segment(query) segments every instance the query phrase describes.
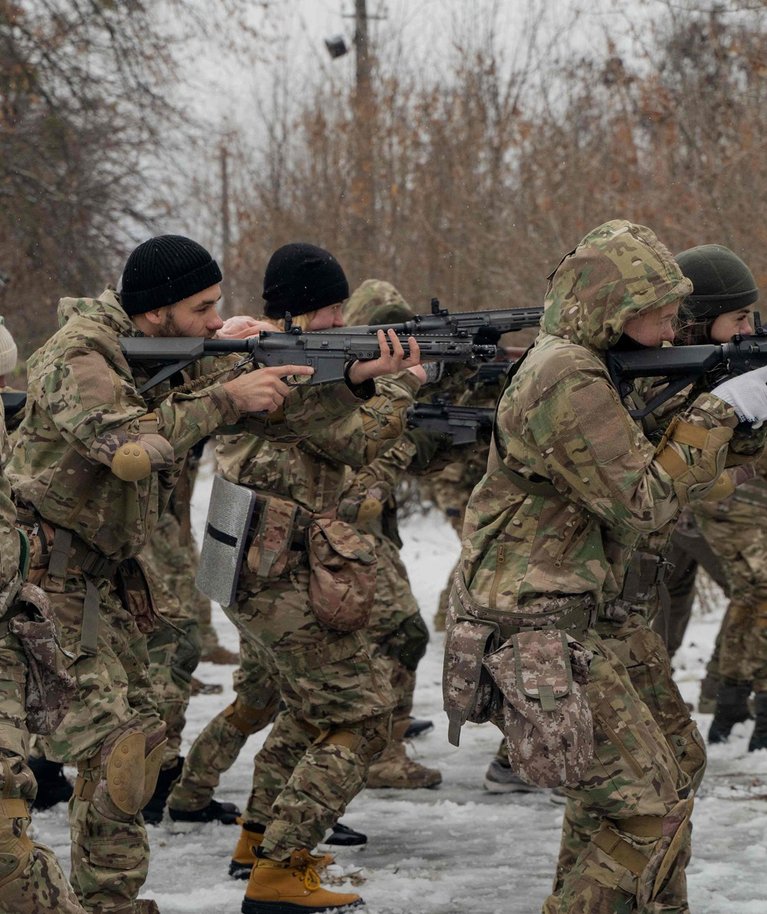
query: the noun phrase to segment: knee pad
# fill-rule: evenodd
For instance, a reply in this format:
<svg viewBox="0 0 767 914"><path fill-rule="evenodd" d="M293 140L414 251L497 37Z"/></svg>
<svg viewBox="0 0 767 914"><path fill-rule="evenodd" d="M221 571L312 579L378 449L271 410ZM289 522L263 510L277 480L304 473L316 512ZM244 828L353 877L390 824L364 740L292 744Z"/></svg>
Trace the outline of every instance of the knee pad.
<svg viewBox="0 0 767 914"><path fill-rule="evenodd" d="M678 801L666 816L636 816L620 821L604 822L600 828L592 837L592 842L626 872L626 878L619 887L636 895L638 908L642 909L653 901L661 891L688 840L688 827L693 805L692 797ZM632 891L629 886L633 882L636 888Z"/></svg>
<svg viewBox="0 0 767 914"><path fill-rule="evenodd" d="M428 627L419 612L404 620L400 626L398 634L402 643L398 653L398 659L408 670L415 671L420 661L426 653L429 637Z"/></svg>
<svg viewBox="0 0 767 914"><path fill-rule="evenodd" d="M145 774L146 736L141 730L128 730L120 735L109 748L102 762L102 775L109 798L120 811L128 815L136 815L142 807L145 784Z"/></svg>
<svg viewBox="0 0 767 914"><path fill-rule="evenodd" d="M18 798L0 798L0 888L10 883L23 873L33 849L33 844L27 833L30 817L29 809L26 801Z"/></svg>
<svg viewBox="0 0 767 914"><path fill-rule="evenodd" d="M348 728L336 728L325 732L316 740L316 744L341 745L370 762L383 752L390 740L391 734L391 715L383 715L354 724Z"/></svg>
<svg viewBox="0 0 767 914"><path fill-rule="evenodd" d="M245 704L239 697L222 712L228 723L244 735L249 736L259 731L272 722L277 712L280 698L275 694L270 699L265 707L258 708Z"/></svg>

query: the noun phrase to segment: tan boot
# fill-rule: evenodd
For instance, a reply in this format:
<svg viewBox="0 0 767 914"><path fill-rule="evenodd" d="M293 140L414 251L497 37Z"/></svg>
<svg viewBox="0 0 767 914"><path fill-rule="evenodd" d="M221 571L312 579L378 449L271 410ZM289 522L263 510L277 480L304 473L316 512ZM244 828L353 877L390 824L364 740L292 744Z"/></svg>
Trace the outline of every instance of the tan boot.
<svg viewBox="0 0 767 914"><path fill-rule="evenodd" d="M235 878L248 879L256 859L256 849L263 843L264 827L254 823L242 823L241 833L229 864L229 875ZM313 865L319 873L334 863L335 859L332 854L315 855Z"/></svg>
<svg viewBox="0 0 767 914"><path fill-rule="evenodd" d="M250 875L241 910L243 914L308 914L312 912L337 911L342 908L359 906L364 903L358 894L333 892L323 888L316 868L317 860L307 849L292 852L289 861L279 861L257 856Z"/></svg>
<svg viewBox="0 0 767 914"><path fill-rule="evenodd" d="M414 789L435 787L441 783L442 777L439 770L426 767L410 758L407 753L405 743L401 741L392 742L380 757L370 765L366 787L371 788Z"/></svg>

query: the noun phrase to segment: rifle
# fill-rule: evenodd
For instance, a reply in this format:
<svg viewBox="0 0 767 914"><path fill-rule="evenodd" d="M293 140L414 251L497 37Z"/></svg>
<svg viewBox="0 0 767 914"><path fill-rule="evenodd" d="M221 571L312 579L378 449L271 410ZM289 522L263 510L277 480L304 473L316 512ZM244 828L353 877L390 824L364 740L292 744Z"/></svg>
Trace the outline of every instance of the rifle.
<svg viewBox="0 0 767 914"><path fill-rule="evenodd" d="M406 411L407 421L410 428L418 427L426 430L451 436L453 445L475 444L481 431L492 431L496 409L488 408L456 406L442 400L437 400L432 403L416 403Z"/></svg>
<svg viewBox="0 0 767 914"><path fill-rule="evenodd" d="M27 395L24 391L3 391L1 394L4 413L6 417L11 417L15 415L19 412L24 409L26 403Z"/></svg>
<svg viewBox="0 0 767 914"><path fill-rule="evenodd" d="M767 365L767 333L762 328L759 314L754 314L755 333L751 335L735 335L729 343L666 347L623 352L607 351L607 365L610 376L621 398L628 396L634 388L633 381L639 378L669 379L669 383L641 409L628 410L633 418L642 418L652 412L672 397L694 383L697 389L709 390L729 377Z"/></svg>
<svg viewBox="0 0 767 914"><path fill-rule="evenodd" d="M200 358L240 352L244 356L233 368L242 370L247 364L273 366L288 365L308 365L316 369L308 382L315 384L344 380L346 365L355 360L366 361L379 358L380 350L377 337L373 337L362 328L343 328L342 332L320 331L303 333L299 328L292 327L289 332L267 331L246 339L210 339L191 337L120 337L120 346L130 364L163 365L137 392L143 394ZM496 346L474 344L470 339L412 334L418 343L423 361L469 362L494 358ZM409 354L408 341L402 341L405 354Z"/></svg>
<svg viewBox="0 0 767 914"><path fill-rule="evenodd" d="M474 389L482 387L490 387L497 386L500 381L506 376L513 363L512 361L493 361L480 364L477 369L465 382L468 387Z"/></svg>
<svg viewBox="0 0 767 914"><path fill-rule="evenodd" d="M354 329L374 334L380 329L394 329L398 335L443 334L453 337L480 337L476 342L495 342L498 336L504 333L517 331L538 326L543 313L543 306L524 308L492 309L469 312L460 312L452 313L440 307L438 298L432 298L431 303L431 313L416 316L404 322L385 325L372 325L358 326ZM343 333L345 328L334 328L333 333Z"/></svg>

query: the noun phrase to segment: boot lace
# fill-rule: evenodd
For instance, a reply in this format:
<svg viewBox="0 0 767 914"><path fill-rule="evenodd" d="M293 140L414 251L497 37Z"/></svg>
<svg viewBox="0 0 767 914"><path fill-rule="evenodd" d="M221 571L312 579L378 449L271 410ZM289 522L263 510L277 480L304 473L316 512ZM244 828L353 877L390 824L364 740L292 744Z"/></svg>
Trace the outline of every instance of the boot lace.
<svg viewBox="0 0 767 914"><path fill-rule="evenodd" d="M306 850L301 850L293 854L291 861L298 871L303 873L303 879L305 888L309 891L315 891L321 887L321 881L318 873L313 864L319 859Z"/></svg>

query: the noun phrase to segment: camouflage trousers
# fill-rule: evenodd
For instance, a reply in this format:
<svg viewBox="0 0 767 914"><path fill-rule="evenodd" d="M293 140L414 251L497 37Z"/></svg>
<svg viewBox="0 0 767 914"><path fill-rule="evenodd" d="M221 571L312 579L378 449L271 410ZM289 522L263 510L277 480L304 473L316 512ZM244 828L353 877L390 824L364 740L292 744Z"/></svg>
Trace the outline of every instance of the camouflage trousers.
<svg viewBox="0 0 767 914"><path fill-rule="evenodd" d="M170 624L160 624L148 637L149 673L160 715L166 725L167 742L162 767L170 767L179 755L187 708L191 697L192 676L199 662L201 653L200 614L202 603L210 604L197 591L194 580L193 546L181 547L179 521L168 510L161 518L157 528L141 555L157 610Z"/></svg>
<svg viewBox="0 0 767 914"><path fill-rule="evenodd" d="M732 681L750 682L755 692L767 692L767 532L763 524L764 505L740 501L735 496L705 515L696 515L701 533L721 558L726 582L726 591L730 599L718 636L718 671L720 678Z"/></svg>
<svg viewBox="0 0 767 914"><path fill-rule="evenodd" d="M54 733L44 738L45 756L53 760L78 765L78 776L69 810L72 845L71 854L71 881L84 908L100 912L130 911L148 871L149 846L140 810L154 787L166 730L158 714L148 670L147 640L109 582L101 581L96 653L92 654L80 649L85 585L82 577L69 575L60 593L45 576L40 585L46 590L61 627L62 646L75 656L68 670L79 686L70 709ZM113 760L115 750L126 760L132 777L123 789L117 785Z"/></svg>
<svg viewBox="0 0 767 914"><path fill-rule="evenodd" d="M587 647L595 651L587 692L594 719L595 758L579 787L564 790L568 797L554 891L544 905L544 914L627 914L631 912L681 914L687 912L685 868L689 857L689 816L692 808L691 789L701 781L705 765L704 744L672 679L666 651L659 636L649 630L644 617L632 614L622 626L601 622L598 627L607 637L589 636Z"/></svg>
<svg viewBox="0 0 767 914"><path fill-rule="evenodd" d="M193 810L203 808L210 800L222 774L232 766L248 737L275 720L280 698L278 685L279 675L268 652L252 639L241 637L240 665L234 676L235 702L211 720L194 742L186 756L181 778L172 791L169 803L172 807ZM375 598L369 626L361 633L382 674L388 677L394 696L393 721L407 721L411 712L415 679L415 669L426 648L428 632L420 615L396 547L387 539L376 543L379 559ZM245 820L263 824L270 810L263 806L285 780L285 767L281 758L298 757L306 751L307 728L295 725L293 716L287 713L280 721L275 742L279 741L279 750L256 756L252 790L244 812ZM269 762L276 757L279 763L272 769Z"/></svg>
<svg viewBox="0 0 767 914"><path fill-rule="evenodd" d="M25 656L20 644L14 635L7 633L0 640L0 913L5 914L85 914L52 850L44 845L32 842L28 835L30 820L30 805L34 799L37 788L33 775L26 763L28 739L25 723L24 699L27 667Z"/></svg>
<svg viewBox="0 0 767 914"><path fill-rule="evenodd" d="M372 653L364 633L336 633L319 625L308 602L309 570L302 566L283 577L265 581L249 574L243 576L237 603L226 612L240 631L241 639L253 641L266 656L286 710L279 713L255 762L255 773L250 808L258 813L255 820L266 825L263 847L268 856L285 860L295 848L312 848L345 811L346 805L364 786L370 761L384 749L389 739L392 712L395 702L386 665Z"/></svg>

